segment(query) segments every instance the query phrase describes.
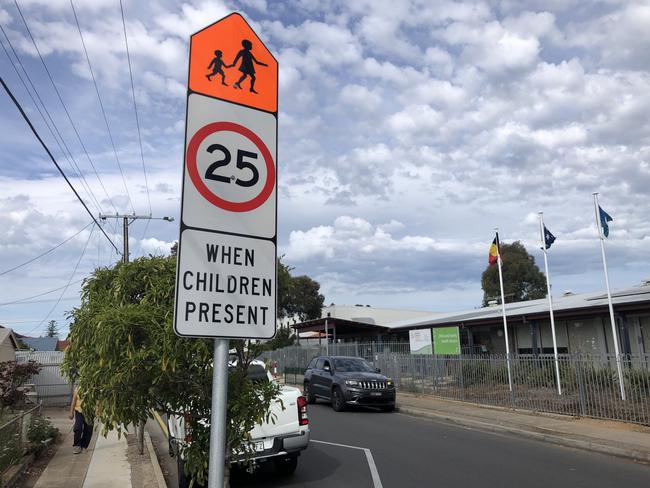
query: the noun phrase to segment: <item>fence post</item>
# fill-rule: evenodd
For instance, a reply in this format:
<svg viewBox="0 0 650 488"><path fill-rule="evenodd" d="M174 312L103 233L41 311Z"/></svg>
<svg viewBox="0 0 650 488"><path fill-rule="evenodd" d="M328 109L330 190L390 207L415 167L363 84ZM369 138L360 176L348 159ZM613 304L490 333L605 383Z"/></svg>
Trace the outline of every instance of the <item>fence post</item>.
<svg viewBox="0 0 650 488"><path fill-rule="evenodd" d="M459 370L460 368L460 382L461 396L461 400L465 400L464 382L463 371L463 357L461 353L458 358L460 365Z"/></svg>
<svg viewBox="0 0 650 488"><path fill-rule="evenodd" d="M585 389L584 380L582 372L582 365L581 356L579 355L575 359L576 363L576 367L578 387L579 392L580 410L580 416L585 417L586 415L586 406Z"/></svg>
<svg viewBox="0 0 650 488"><path fill-rule="evenodd" d="M516 408L516 402L515 393L516 385L514 384L514 380L511 379L512 383L512 389L510 390L511 406L513 409ZM510 366L512 363L511 359L511 354L507 353L506 356L506 360L508 367L508 373L510 376L512 379L512 375Z"/></svg>

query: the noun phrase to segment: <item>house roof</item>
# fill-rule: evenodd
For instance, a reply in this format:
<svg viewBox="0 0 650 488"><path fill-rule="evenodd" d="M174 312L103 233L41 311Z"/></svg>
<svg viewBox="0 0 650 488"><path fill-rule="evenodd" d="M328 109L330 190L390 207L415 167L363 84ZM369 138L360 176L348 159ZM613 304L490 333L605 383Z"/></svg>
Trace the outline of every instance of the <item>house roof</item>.
<svg viewBox="0 0 650 488"><path fill-rule="evenodd" d="M397 321L383 325L391 329L403 329L450 324L490 322L501 320L502 310L501 305L486 307L463 311L438 314L433 314L427 317ZM555 315L567 315L598 311L607 312L608 302L606 293L600 292L579 294L567 294L557 297L553 297L553 308ZM629 310L641 309L650 310L650 284L641 286L616 290L612 291L612 303L615 308ZM510 318L546 318L549 313L548 299L540 299L506 304L506 315Z"/></svg>
<svg viewBox="0 0 650 488"><path fill-rule="evenodd" d="M0 326L0 343L6 342L7 338L12 342L15 349L18 349L18 345L16 337L14 335L13 330L9 328L5 328Z"/></svg>
<svg viewBox="0 0 650 488"><path fill-rule="evenodd" d="M58 338L56 337L40 337L36 338L28 337L22 337L22 341L30 348L37 351L55 351L56 349Z"/></svg>

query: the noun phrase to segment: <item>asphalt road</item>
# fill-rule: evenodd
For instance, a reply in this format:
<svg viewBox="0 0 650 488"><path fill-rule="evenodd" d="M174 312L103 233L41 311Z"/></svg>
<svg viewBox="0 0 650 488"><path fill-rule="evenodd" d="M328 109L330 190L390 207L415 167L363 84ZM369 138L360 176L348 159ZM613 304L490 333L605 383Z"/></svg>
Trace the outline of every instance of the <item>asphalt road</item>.
<svg viewBox="0 0 650 488"><path fill-rule="evenodd" d="M267 487L408 488L415 487L464 488L475 486L490 488L550 488L610 488L619 486L645 488L650 487L650 466L600 454L571 449L509 435L501 435L462 428L458 426L396 413L380 413L369 409L335 413L328 404L320 403L309 407L312 444L300 457L295 475L288 477L277 476L271 462L251 474L243 472L233 473L232 487ZM166 464L171 472L175 467L175 459L165 463L164 449L158 449L162 465ZM160 447L164 448L164 437L156 436ZM375 480L370 465L376 466Z"/></svg>
<svg viewBox="0 0 650 488"><path fill-rule="evenodd" d="M378 473L380 484L374 483L365 451L328 444L314 443L301 455L296 473L290 478L278 478L269 465L251 475L239 475L232 483L232 487L319 487L392 488L423 487L466 488L470 486L493 487L561 488L610 488L618 486L646 488L650 485L650 467L614 457L571 449L512 436L482 432L396 413L382 413L368 410L336 413L326 404L320 403L309 407L311 433L314 440L369 449Z"/></svg>

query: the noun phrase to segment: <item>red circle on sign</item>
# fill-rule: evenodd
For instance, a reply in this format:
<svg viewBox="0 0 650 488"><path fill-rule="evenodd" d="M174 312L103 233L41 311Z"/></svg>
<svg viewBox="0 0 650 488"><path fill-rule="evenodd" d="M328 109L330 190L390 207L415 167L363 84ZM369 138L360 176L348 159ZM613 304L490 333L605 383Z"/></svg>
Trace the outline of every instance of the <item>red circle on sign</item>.
<svg viewBox="0 0 650 488"><path fill-rule="evenodd" d="M187 168L191 179L199 193L212 204L225 210L236 212L245 212L253 210L262 205L269 197L274 189L275 179L275 169L273 159L269 150L260 137L246 127L232 122L214 122L203 127L195 133L188 145L187 152ZM223 199L212 192L204 182L199 173L197 163L197 155L200 144L211 134L223 131L235 132L250 140L258 149L261 153L265 162L267 173L266 181L260 193L252 199L241 202L235 202Z"/></svg>

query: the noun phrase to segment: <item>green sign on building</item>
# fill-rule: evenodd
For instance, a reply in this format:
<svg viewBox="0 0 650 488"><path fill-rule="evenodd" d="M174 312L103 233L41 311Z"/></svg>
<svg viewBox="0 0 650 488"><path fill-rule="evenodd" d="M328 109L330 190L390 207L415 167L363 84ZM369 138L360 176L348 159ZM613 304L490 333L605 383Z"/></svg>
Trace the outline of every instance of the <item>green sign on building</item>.
<svg viewBox="0 0 650 488"><path fill-rule="evenodd" d="M458 327L443 327L439 328L433 328L432 331L434 347L434 353L437 355L459 355L461 352L460 340Z"/></svg>

